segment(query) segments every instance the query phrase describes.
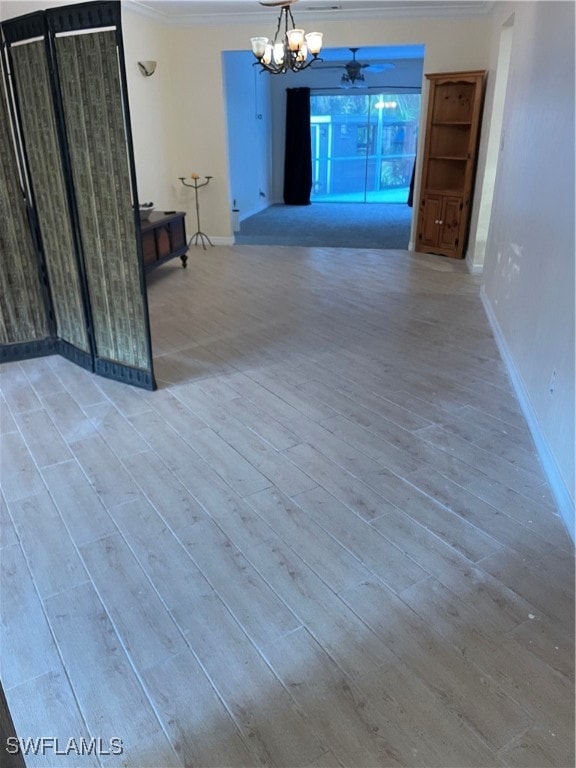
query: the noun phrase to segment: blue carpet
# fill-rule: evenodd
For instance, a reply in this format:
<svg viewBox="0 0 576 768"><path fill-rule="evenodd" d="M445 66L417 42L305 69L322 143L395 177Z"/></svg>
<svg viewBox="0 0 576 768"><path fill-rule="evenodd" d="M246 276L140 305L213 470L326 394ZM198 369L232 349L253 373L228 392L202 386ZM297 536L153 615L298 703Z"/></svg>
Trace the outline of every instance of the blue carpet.
<svg viewBox="0 0 576 768"><path fill-rule="evenodd" d="M375 203L313 203L308 206L274 205L241 222L239 232L235 234L235 242L241 244L283 245L313 247L335 247L381 249L407 249L409 240L413 209L402 203L383 204Z"/></svg>

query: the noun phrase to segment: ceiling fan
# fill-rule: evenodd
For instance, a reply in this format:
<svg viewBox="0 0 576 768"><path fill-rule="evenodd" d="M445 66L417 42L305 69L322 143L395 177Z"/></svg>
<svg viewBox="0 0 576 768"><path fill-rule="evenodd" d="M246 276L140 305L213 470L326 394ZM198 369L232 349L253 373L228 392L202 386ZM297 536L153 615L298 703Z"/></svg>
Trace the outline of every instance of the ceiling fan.
<svg viewBox="0 0 576 768"><path fill-rule="evenodd" d="M329 65L321 68L337 68L346 70L342 73L341 80L342 85L352 85L357 82L361 82L365 80L364 75L364 71L373 72L381 72L385 70L394 68L394 64L390 63L363 63L357 60L356 55L360 49L357 47L351 47L352 59L345 64Z"/></svg>
<svg viewBox="0 0 576 768"><path fill-rule="evenodd" d="M364 81L364 75L362 70L367 68L369 65L358 62L356 58L356 54L359 49L357 48L350 48L352 55L352 59L344 65L345 71L342 75L341 79L343 83L354 83L357 81Z"/></svg>

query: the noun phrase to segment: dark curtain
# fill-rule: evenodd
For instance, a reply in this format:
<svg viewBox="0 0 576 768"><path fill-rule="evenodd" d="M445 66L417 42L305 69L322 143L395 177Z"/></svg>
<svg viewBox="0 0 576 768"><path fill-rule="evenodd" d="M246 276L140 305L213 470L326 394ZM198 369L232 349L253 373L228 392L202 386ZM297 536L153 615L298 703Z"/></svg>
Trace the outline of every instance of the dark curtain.
<svg viewBox="0 0 576 768"><path fill-rule="evenodd" d="M407 201L407 204L409 207L413 207L413 201L414 189L415 177L416 159L414 161L409 188L409 193Z"/></svg>
<svg viewBox="0 0 576 768"><path fill-rule="evenodd" d="M287 89L284 179L284 203L290 205L309 205L312 186L312 164L310 122L310 88L305 88Z"/></svg>
<svg viewBox="0 0 576 768"><path fill-rule="evenodd" d="M411 177L409 188L409 192L407 202L408 207L413 207L414 190L415 180L416 163L417 153L417 148L416 151Z"/></svg>

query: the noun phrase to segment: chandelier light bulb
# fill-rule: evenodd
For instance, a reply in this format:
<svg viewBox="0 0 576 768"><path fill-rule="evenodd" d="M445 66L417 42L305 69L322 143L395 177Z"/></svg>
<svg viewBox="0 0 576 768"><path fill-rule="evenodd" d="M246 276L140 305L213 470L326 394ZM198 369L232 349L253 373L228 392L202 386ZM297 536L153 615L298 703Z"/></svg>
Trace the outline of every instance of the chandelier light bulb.
<svg viewBox="0 0 576 768"><path fill-rule="evenodd" d="M323 34L319 32L312 32L305 35L306 43L310 54L314 55L318 55L322 48Z"/></svg>
<svg viewBox="0 0 576 768"><path fill-rule="evenodd" d="M303 43L298 52L296 58L298 62L304 62L306 59L308 55L308 48L306 44L307 43Z"/></svg>
<svg viewBox="0 0 576 768"><path fill-rule="evenodd" d="M261 63L267 66L271 64L272 58L273 47L269 42L265 47L265 51L261 59Z"/></svg>
<svg viewBox="0 0 576 768"><path fill-rule="evenodd" d="M267 37L251 37L252 50L253 54L258 58L262 58L264 56L268 39Z"/></svg>
<svg viewBox="0 0 576 768"><path fill-rule="evenodd" d="M305 32L301 29L292 29L287 32L287 37L289 49L292 51L299 51L304 42L304 36Z"/></svg>
<svg viewBox="0 0 576 768"><path fill-rule="evenodd" d="M273 49L273 59L276 64L282 64L285 56L284 45L283 43L275 43Z"/></svg>

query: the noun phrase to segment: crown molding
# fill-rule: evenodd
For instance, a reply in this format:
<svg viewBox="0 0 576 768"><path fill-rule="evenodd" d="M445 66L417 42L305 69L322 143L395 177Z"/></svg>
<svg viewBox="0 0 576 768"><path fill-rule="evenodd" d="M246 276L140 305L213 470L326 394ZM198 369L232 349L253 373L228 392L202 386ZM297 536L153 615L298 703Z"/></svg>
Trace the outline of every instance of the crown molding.
<svg viewBox="0 0 576 768"><path fill-rule="evenodd" d="M301 0L294 8L294 14L303 19L325 20L346 22L354 20L368 20L407 17L453 18L458 17L474 17L490 15L497 0L335 0L329 3L322 0ZM277 16L276 8L260 6L255 0L226 2L205 2L194 0L122 0L122 11L131 11L168 26L183 26L262 23L273 24Z"/></svg>
<svg viewBox="0 0 576 768"><path fill-rule="evenodd" d="M227 4L227 10L202 10L207 3L198 3L198 10L193 9L194 3L184 1L180 3L186 10L182 12L175 12L162 9L162 2L155 2L153 6L139 0L122 0L122 10L133 12L165 25L174 26L216 25L229 24L243 24L255 22L272 23L277 17L271 8L266 8L256 5L256 11L247 10L245 6L235 11L230 11ZM171 2L171 6L176 4Z"/></svg>

